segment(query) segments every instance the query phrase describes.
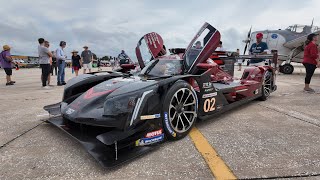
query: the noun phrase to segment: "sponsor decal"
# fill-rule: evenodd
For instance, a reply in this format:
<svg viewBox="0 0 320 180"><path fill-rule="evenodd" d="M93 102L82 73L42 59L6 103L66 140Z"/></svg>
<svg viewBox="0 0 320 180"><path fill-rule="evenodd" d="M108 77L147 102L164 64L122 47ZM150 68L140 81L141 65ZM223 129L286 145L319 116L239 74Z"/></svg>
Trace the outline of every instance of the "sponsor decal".
<svg viewBox="0 0 320 180"><path fill-rule="evenodd" d="M247 89L242 89L235 91L238 93L239 92L243 92L249 90Z"/></svg>
<svg viewBox="0 0 320 180"><path fill-rule="evenodd" d="M273 34L271 35L272 39L277 39L278 37L278 35L277 34Z"/></svg>
<svg viewBox="0 0 320 180"><path fill-rule="evenodd" d="M155 114L153 115L146 115L140 116L140 119L143 120L147 120L159 118L161 117L160 114Z"/></svg>
<svg viewBox="0 0 320 180"><path fill-rule="evenodd" d="M203 98L208 98L212 97L217 96L217 92L213 92L215 93L205 94L201 97Z"/></svg>
<svg viewBox="0 0 320 180"><path fill-rule="evenodd" d="M254 92L255 95L259 93L259 89L256 89Z"/></svg>
<svg viewBox="0 0 320 180"><path fill-rule="evenodd" d="M216 108L218 110L223 108L223 107L222 103L221 105L217 105Z"/></svg>
<svg viewBox="0 0 320 180"><path fill-rule="evenodd" d="M203 83L203 88L208 89L208 88L212 88L212 83L210 82L205 82L207 83Z"/></svg>
<svg viewBox="0 0 320 180"><path fill-rule="evenodd" d="M162 133L163 135L163 131L164 130L160 129L159 130L151 132L148 132L145 137L148 138L150 138L161 135Z"/></svg>
<svg viewBox="0 0 320 180"><path fill-rule="evenodd" d="M176 137L176 133L172 130L168 117L168 113L166 112L164 112L164 114L165 124L170 134L174 137Z"/></svg>
<svg viewBox="0 0 320 180"><path fill-rule="evenodd" d="M66 114L70 115L71 114L75 111L74 109L70 108L68 108L66 112Z"/></svg>
<svg viewBox="0 0 320 180"><path fill-rule="evenodd" d="M203 91L207 92L210 92L214 90L215 89L211 88L210 89L206 89Z"/></svg>
<svg viewBox="0 0 320 180"><path fill-rule="evenodd" d="M138 146L142 146L149 145L160 142L164 140L164 134L160 134L160 135L149 138L143 138L136 140L135 145Z"/></svg>

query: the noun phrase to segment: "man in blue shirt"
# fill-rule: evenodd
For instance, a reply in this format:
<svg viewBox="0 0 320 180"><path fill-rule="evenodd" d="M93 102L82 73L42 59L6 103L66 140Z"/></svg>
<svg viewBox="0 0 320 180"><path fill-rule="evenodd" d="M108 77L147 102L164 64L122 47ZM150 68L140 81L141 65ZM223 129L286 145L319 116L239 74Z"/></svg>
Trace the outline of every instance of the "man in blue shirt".
<svg viewBox="0 0 320 180"><path fill-rule="evenodd" d="M252 44L250 49L249 50L250 54L253 55L263 55L268 54L268 47L267 43L263 42L262 43L263 35L262 33L258 33L256 36L256 40L257 42ZM264 59L251 59L250 61L250 65L262 65L262 62L264 66L265 65L264 61L266 60Z"/></svg>

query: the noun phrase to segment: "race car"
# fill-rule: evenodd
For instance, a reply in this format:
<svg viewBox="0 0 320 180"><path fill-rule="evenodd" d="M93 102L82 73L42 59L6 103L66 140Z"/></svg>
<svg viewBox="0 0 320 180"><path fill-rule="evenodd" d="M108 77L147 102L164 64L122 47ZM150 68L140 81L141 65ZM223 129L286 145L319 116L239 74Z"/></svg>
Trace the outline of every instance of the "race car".
<svg viewBox="0 0 320 180"><path fill-rule="evenodd" d="M209 24L205 23L187 47L182 50L178 48L170 50L171 54L167 55L166 49L160 35L154 32L144 35L140 40L136 48L136 53L141 71L133 73L129 72L136 67L129 64L123 65L121 69L114 71L85 74L71 79L65 86L62 102L44 107L52 116L48 121L73 137L80 142L93 157L106 167L113 167L143 154L153 149L158 144L168 140L178 140L186 136L199 119L210 119L216 115L253 100L257 99L266 100L272 92L276 90L274 69L270 66L252 67L246 69L241 79L235 79L214 62L208 63L209 58L217 47L220 41L220 32ZM140 47L144 42L151 56L149 60L144 59ZM201 47L194 46L199 41L203 43ZM236 58L231 52L227 58Z"/></svg>

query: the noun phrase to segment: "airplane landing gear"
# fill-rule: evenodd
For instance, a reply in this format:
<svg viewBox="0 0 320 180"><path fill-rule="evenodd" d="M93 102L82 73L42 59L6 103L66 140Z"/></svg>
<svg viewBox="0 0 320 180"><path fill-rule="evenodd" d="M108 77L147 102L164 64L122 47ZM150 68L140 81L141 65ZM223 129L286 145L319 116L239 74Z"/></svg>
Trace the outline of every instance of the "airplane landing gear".
<svg viewBox="0 0 320 180"><path fill-rule="evenodd" d="M279 70L281 73L288 74L292 74L294 70L294 67L290 64L283 64L285 65L281 65L279 66Z"/></svg>

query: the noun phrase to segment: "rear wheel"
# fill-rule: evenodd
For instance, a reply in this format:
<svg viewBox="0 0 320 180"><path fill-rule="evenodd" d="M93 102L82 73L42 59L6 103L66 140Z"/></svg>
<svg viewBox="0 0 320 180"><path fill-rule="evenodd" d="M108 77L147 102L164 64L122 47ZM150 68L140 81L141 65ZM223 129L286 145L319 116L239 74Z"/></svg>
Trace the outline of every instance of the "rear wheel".
<svg viewBox="0 0 320 180"><path fill-rule="evenodd" d="M261 91L262 91L262 97L261 95L260 100L264 101L267 100L271 93L273 88L272 86L273 84L272 72L268 71L266 71L264 75L264 80Z"/></svg>
<svg viewBox="0 0 320 180"><path fill-rule="evenodd" d="M197 97L195 92L191 86L187 82L183 81L178 81L170 88L164 101L163 109L164 117L163 119L164 129L168 138L172 140L177 140L182 138L187 135L194 125L197 117Z"/></svg>

